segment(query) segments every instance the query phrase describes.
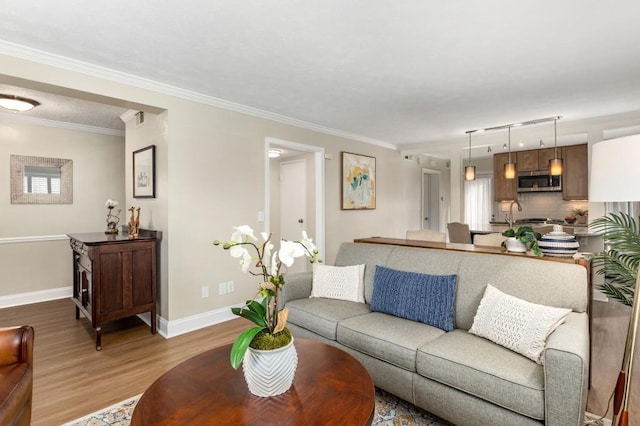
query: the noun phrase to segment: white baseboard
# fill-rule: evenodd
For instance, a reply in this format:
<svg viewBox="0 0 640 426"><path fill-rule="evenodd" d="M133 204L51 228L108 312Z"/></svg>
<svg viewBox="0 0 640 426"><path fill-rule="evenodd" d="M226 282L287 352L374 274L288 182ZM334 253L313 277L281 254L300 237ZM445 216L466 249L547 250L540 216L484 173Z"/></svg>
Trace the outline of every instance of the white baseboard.
<svg viewBox="0 0 640 426"><path fill-rule="evenodd" d="M237 318L239 318L231 312L231 306L229 306L211 311L171 321L168 321L162 317L158 317L158 331L164 338L171 338L177 336L206 327L224 322ZM148 312L144 321L150 324ZM237 307L244 305L240 304Z"/></svg>
<svg viewBox="0 0 640 426"><path fill-rule="evenodd" d="M206 327L228 321L237 318L231 311L231 306L230 306L172 321L168 321L164 318L158 315L157 319L158 333L165 338L170 338ZM4 296L0 296L0 309L4 308L72 297L72 286L53 289L12 295ZM150 314L149 312L138 315L147 325L150 325ZM242 306L240 303L237 307Z"/></svg>
<svg viewBox="0 0 640 426"><path fill-rule="evenodd" d="M4 296L0 296L0 309L10 307L36 303L72 297L72 286L63 287L52 289L31 292Z"/></svg>

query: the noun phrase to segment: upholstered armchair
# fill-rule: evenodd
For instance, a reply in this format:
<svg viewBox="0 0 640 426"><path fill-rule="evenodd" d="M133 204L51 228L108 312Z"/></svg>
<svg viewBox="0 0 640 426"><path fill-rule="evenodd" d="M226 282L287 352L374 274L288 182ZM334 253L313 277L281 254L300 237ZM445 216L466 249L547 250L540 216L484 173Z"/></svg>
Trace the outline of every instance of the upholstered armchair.
<svg viewBox="0 0 640 426"><path fill-rule="evenodd" d="M17 327L0 328L0 425L22 426L30 424L31 420L33 380L33 359L34 329L29 326L21 326Z"/></svg>

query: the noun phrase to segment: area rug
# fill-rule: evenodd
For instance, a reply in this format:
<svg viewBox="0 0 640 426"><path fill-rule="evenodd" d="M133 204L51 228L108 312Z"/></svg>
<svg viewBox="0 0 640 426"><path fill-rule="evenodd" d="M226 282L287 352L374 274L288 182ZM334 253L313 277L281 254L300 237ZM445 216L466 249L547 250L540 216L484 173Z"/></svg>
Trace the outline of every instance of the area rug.
<svg viewBox="0 0 640 426"><path fill-rule="evenodd" d="M376 389L375 402L375 413L372 425L381 426L444 426L450 424L423 410L384 391ZM138 395L63 425L64 426L129 426L132 412L140 396Z"/></svg>

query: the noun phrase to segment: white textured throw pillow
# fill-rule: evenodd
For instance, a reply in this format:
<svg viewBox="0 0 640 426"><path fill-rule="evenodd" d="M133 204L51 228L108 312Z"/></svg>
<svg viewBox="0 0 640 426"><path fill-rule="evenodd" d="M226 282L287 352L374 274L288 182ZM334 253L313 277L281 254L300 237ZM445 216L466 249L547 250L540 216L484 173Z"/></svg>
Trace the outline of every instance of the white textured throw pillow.
<svg viewBox="0 0 640 426"><path fill-rule="evenodd" d="M548 336L563 322L571 310L531 303L502 292L488 284L477 311L470 333L483 337L529 358L539 364L543 364L542 353Z"/></svg>
<svg viewBox="0 0 640 426"><path fill-rule="evenodd" d="M340 267L314 263L313 268L313 276L311 297L338 299L364 303L364 274L365 264Z"/></svg>

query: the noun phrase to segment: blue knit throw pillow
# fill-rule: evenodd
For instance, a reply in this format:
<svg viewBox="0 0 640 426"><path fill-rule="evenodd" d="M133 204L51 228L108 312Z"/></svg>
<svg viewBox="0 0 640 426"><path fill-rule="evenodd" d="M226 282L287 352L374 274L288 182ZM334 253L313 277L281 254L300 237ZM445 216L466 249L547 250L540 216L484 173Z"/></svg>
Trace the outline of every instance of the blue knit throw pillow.
<svg viewBox="0 0 640 426"><path fill-rule="evenodd" d="M446 331L454 331L455 302L457 275L433 275L396 270L376 265L372 298L370 307L372 311L381 312L408 319L425 323Z"/></svg>

